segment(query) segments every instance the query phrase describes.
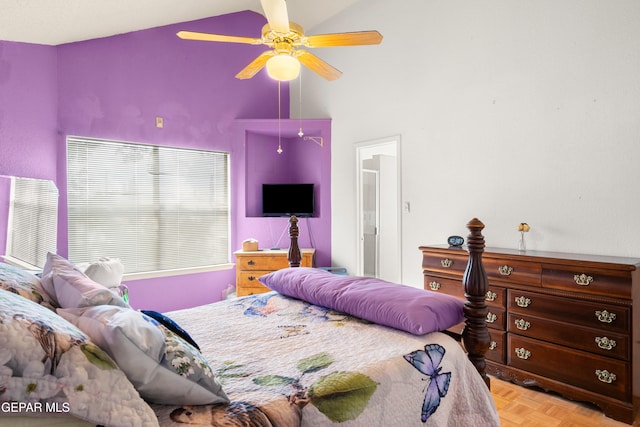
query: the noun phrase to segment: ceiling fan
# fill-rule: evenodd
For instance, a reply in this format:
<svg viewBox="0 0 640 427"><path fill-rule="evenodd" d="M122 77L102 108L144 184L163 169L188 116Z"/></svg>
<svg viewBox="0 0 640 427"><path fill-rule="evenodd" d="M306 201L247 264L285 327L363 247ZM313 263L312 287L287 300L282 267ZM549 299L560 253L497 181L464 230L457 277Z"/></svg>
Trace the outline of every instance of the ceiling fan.
<svg viewBox="0 0 640 427"><path fill-rule="evenodd" d="M382 35L377 31L363 31L305 36L302 26L289 21L287 9L285 0L261 0L261 4L266 16L268 23L262 27L262 38L256 38L183 31L178 32L177 36L183 39L190 40L226 42L257 45L265 45L271 48L258 56L234 77L241 79L250 79L266 66L268 74L273 78L280 81L288 81L296 78L299 74L301 63L327 80L334 80L340 77L342 72L303 48L310 48L342 46L372 45L381 43Z"/></svg>

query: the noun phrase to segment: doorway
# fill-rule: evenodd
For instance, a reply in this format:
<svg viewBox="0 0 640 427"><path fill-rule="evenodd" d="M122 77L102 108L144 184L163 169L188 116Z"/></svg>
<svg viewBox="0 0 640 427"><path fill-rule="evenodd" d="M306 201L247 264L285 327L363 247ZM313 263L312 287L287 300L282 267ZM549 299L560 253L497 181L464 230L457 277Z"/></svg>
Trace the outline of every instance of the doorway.
<svg viewBox="0 0 640 427"><path fill-rule="evenodd" d="M357 275L379 278L398 283L402 281L401 266L401 196L400 173L400 136L392 137L363 142L356 144L357 173L357 228L358 234Z"/></svg>

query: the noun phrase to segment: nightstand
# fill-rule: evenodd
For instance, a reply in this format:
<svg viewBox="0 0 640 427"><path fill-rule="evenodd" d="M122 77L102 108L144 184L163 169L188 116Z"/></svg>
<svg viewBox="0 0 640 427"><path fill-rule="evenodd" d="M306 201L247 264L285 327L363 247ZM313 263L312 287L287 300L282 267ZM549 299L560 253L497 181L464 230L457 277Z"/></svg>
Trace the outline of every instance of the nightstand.
<svg viewBox="0 0 640 427"><path fill-rule="evenodd" d="M234 252L236 259L236 293L238 297L243 296L271 291L259 282L257 278L277 270L289 267L287 256L288 256L288 249L279 249L277 250L241 251ZM315 249L304 248L300 250L302 255L301 267L312 267Z"/></svg>

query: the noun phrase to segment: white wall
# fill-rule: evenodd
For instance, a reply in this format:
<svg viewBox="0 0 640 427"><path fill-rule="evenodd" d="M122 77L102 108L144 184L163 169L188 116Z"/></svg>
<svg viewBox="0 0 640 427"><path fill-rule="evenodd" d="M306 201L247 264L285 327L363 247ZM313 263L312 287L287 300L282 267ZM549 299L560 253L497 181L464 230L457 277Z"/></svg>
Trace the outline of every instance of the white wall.
<svg viewBox="0 0 640 427"><path fill-rule="evenodd" d="M527 249L563 251L640 257L640 0L399 0L365 0L308 34L377 29L385 36L381 46L320 48L312 51L345 73L338 81L327 82L307 71L303 75L302 117L332 117L332 203L334 207L332 245L333 263L353 271L356 260L355 142L401 134L403 200L411 202L411 212L403 215L403 277L406 284L422 286L419 245L443 243L450 234L468 235L465 225L474 216L484 221L486 242L491 246L516 248L519 235L515 227L522 221L532 225L527 237ZM292 84L292 118L298 117L298 84Z"/></svg>

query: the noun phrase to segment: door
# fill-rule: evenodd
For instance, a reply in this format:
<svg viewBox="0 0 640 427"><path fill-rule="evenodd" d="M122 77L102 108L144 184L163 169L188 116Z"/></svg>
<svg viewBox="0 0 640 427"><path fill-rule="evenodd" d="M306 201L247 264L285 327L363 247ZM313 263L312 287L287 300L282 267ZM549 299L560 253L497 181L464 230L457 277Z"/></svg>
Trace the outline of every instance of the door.
<svg viewBox="0 0 640 427"><path fill-rule="evenodd" d="M361 175L362 181L362 232L363 270L362 275L370 277L378 277L379 273L379 244L378 233L379 225L378 221L379 217L379 184L378 180L379 174L377 170L363 169Z"/></svg>
<svg viewBox="0 0 640 427"><path fill-rule="evenodd" d="M401 265L401 204L399 136L363 142L356 145L357 172L357 220L358 240L357 275L375 277L395 282L402 282Z"/></svg>

